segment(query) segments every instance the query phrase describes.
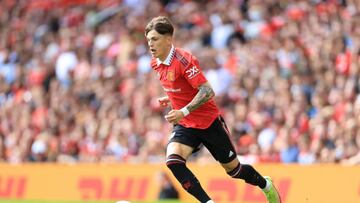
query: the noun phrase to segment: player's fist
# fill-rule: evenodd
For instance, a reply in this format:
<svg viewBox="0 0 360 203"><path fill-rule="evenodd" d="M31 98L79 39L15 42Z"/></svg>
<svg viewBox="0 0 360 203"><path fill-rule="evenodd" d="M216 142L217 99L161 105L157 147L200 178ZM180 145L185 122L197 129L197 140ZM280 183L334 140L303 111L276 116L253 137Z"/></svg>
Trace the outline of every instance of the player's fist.
<svg viewBox="0 0 360 203"><path fill-rule="evenodd" d="M173 124L177 124L184 116L183 112L179 110L171 110L166 116L165 114L165 118L169 123Z"/></svg>
<svg viewBox="0 0 360 203"><path fill-rule="evenodd" d="M166 96L164 97L162 97L158 99L158 101L161 107L167 107L168 106L170 101L168 97Z"/></svg>

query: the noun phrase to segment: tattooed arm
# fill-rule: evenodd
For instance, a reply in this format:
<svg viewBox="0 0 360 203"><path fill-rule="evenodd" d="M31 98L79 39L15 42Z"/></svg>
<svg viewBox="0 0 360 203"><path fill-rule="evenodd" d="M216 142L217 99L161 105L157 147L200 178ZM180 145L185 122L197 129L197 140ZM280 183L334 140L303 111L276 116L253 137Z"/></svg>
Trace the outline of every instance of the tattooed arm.
<svg viewBox="0 0 360 203"><path fill-rule="evenodd" d="M206 82L198 87L198 92L192 100L187 106L180 110L171 110L165 117L166 120L171 123L174 124L178 123L182 118L186 116L192 111L193 111L211 99L215 94L211 86L208 82Z"/></svg>
<svg viewBox="0 0 360 203"><path fill-rule="evenodd" d="M213 97L215 96L215 94L211 86L208 82L206 82L198 87L198 92L193 99L186 107L189 112L191 112L193 111L205 103Z"/></svg>

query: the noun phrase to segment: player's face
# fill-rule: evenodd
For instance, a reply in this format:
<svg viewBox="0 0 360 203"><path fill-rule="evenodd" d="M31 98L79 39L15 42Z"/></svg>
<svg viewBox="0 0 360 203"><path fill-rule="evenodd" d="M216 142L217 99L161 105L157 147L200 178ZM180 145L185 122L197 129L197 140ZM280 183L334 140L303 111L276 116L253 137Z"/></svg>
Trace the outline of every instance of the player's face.
<svg viewBox="0 0 360 203"><path fill-rule="evenodd" d="M163 61L164 60L165 60L168 55L171 48L172 43L171 42L171 36L169 35L163 35L159 34L156 30L152 30L146 35L150 51L153 57L158 58Z"/></svg>

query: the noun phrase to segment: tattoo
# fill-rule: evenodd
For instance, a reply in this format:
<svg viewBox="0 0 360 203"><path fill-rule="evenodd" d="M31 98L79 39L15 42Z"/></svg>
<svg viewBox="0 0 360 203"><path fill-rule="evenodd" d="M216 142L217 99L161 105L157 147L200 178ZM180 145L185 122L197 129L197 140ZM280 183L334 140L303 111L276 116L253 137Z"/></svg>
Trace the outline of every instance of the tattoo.
<svg viewBox="0 0 360 203"><path fill-rule="evenodd" d="M186 106L187 108L190 112L196 109L201 106L201 105L205 103L212 98L215 94L212 88L209 83L204 83L198 88L199 90L198 92L190 103Z"/></svg>

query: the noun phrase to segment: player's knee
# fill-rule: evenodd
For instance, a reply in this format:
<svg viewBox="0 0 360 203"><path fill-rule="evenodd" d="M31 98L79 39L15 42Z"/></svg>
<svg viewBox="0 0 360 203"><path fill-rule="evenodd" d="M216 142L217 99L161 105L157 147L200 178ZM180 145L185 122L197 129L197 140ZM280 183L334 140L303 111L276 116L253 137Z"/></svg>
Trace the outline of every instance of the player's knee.
<svg viewBox="0 0 360 203"><path fill-rule="evenodd" d="M237 168L240 163L238 159L236 158L233 159L233 160L227 163L223 163L221 164L224 169L228 172L233 170Z"/></svg>
<svg viewBox="0 0 360 203"><path fill-rule="evenodd" d="M169 169L171 169L177 165L184 165L186 164L186 160L179 155L175 154L172 154L168 156L166 160L166 164Z"/></svg>
<svg viewBox="0 0 360 203"><path fill-rule="evenodd" d="M239 176L242 165L239 163L238 163L236 167L231 170L232 171L227 172L228 175L233 178L238 178L238 176Z"/></svg>

